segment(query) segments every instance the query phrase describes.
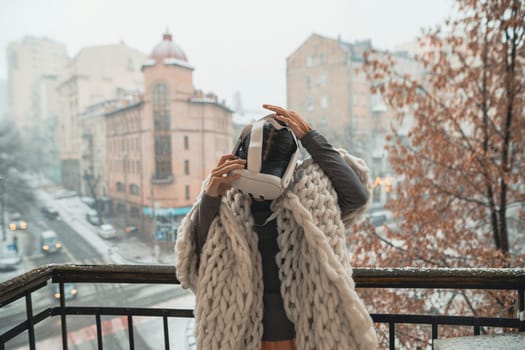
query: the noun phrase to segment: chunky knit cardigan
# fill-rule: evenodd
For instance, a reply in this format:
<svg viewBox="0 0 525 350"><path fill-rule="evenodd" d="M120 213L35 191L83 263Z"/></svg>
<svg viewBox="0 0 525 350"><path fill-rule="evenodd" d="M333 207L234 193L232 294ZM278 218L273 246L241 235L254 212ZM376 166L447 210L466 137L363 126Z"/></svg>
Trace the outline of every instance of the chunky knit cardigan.
<svg viewBox="0 0 525 350"><path fill-rule="evenodd" d="M345 231L366 209L367 205L342 215L337 202L337 195L329 179L315 162L308 158L296 168L295 179L290 188L271 204L277 220L279 253L276 258L281 282L281 291L287 316L295 325L297 350L316 350L351 349L369 350L377 348L377 340L372 321L362 301L355 292L349 253L346 248ZM197 350L259 350L261 346L262 330L263 291L261 259L258 249L254 221L250 210L251 198L232 188L222 198L219 214L210 226L207 240L201 252L200 260L194 249L193 233L197 220L198 199L180 225L176 244L177 276L184 288L191 288L197 297L195 307ZM368 169L364 162L343 150L339 150L342 156L354 170L370 193Z"/></svg>

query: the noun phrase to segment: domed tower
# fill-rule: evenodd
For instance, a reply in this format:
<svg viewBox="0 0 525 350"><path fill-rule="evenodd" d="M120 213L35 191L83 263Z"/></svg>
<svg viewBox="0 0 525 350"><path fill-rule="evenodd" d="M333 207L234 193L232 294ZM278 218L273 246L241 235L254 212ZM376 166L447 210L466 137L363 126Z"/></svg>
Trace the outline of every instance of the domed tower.
<svg viewBox="0 0 525 350"><path fill-rule="evenodd" d="M194 93L192 74L194 69L189 63L185 53L174 41L171 33L167 32L163 34L162 39L153 49L147 60L142 67L144 78L146 98L152 95L154 86L161 84L165 84L171 99L188 98Z"/></svg>

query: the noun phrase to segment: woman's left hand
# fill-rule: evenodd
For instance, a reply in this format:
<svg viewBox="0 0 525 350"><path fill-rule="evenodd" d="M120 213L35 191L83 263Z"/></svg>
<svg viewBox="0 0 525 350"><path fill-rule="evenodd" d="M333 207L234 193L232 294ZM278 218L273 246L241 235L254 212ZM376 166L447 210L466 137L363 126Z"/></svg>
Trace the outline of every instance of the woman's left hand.
<svg viewBox="0 0 525 350"><path fill-rule="evenodd" d="M289 128L293 131L297 138L301 139L304 135L313 129L300 115L293 111L277 106L267 104L263 104L263 108L267 109L275 113L275 119L283 122L287 124Z"/></svg>

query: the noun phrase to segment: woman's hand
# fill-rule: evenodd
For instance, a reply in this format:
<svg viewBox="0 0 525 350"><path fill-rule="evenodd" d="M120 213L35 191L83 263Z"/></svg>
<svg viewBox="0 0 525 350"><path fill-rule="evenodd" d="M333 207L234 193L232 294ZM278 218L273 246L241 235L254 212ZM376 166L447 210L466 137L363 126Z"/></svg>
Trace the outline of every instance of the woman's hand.
<svg viewBox="0 0 525 350"><path fill-rule="evenodd" d="M208 196L215 197L222 196L231 186L231 182L239 178L240 174L230 174L231 171L239 169L244 169L247 160L237 158L234 154L226 154L221 157L217 165L210 173L210 178L205 191Z"/></svg>
<svg viewBox="0 0 525 350"><path fill-rule="evenodd" d="M263 104L263 108L267 109L275 113L275 119L283 122L287 124L289 128L293 131L297 138L301 139L305 134L313 129L300 115L293 111L277 106L267 104Z"/></svg>

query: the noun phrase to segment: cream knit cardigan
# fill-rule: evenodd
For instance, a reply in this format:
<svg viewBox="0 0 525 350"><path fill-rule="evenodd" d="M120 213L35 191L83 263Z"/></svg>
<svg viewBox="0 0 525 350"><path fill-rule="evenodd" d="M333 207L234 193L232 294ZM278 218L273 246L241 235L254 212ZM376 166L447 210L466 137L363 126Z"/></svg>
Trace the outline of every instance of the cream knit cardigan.
<svg viewBox="0 0 525 350"><path fill-rule="evenodd" d="M355 291L349 254L346 247L345 231L366 209L366 205L342 216L332 184L322 170L311 158L298 165L291 188L272 203L272 208L277 217L279 253L276 258L286 314L295 325L297 350L369 349L377 349L377 340L372 321L363 303ZM222 198L219 214L212 223L198 263L193 235L197 219L198 199L180 225L176 244L177 276L184 288L191 288L197 297L195 310L197 350L260 350L262 334L263 291L261 258L258 250L257 235L253 228L254 222L250 209L251 199L234 189L230 189ZM350 164L370 193L368 169L364 161L349 154L343 150L339 150L345 160Z"/></svg>

